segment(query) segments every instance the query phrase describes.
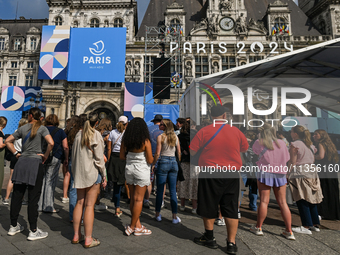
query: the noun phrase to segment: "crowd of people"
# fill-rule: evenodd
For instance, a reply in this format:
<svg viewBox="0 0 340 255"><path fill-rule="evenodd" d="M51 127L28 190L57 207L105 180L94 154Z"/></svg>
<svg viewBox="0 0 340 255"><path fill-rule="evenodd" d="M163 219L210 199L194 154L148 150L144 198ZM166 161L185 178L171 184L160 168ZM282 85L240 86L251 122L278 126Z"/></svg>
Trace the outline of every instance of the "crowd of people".
<svg viewBox="0 0 340 255"><path fill-rule="evenodd" d="M6 127L7 121L6 117L0 117L0 181L2 185L4 174L4 158L8 159L5 146L9 152L10 168L10 176L3 204L10 205L10 228L8 232L11 236L23 231L23 227L18 220L25 193L28 193L28 209L29 233L28 240L36 240L46 238L49 234L36 227L39 211L56 214L59 210L54 207L54 195L61 168L64 176L62 203L69 203L69 220L73 223L74 234L72 244L83 242L86 248L98 246L101 242L92 236L95 210L106 210L107 206L100 201L103 192L111 193L115 209L114 217L121 217L123 213L120 207L123 188L130 204L131 220L125 227L124 233L128 236L132 235L139 236L152 234L152 230L145 227L139 219L143 208L151 208L150 197L156 186L155 221L162 221L161 211L164 206L165 189L169 189L173 225L181 222L178 212L186 211L186 201L190 200L192 205L191 212L202 217L205 231L202 236L194 238L195 243L214 249L218 247L214 235L214 224L227 226L227 252L234 255L237 251L236 238L239 219L241 215L239 210L245 187L249 187L249 209L257 212L257 223L249 229L254 235L263 236L262 226L267 214L272 188L286 228L281 234L289 240L295 240L294 233L307 234L320 230L320 219L340 220L340 208L339 189L337 171L326 171L339 162L338 151L325 130L314 130L313 141L308 129L299 125L292 128L289 137L266 124L256 130L242 132L237 127L222 123L217 125L207 122L205 126L197 127L195 122L189 118L178 118L176 124L157 113L152 121L154 125L149 125L141 118L135 118L129 121L126 116L120 116L114 129L110 119L100 119L96 112L73 117L67 121L65 129L59 128L59 119L54 113L44 118L39 108L32 108L28 114L28 119L20 120L18 129L6 138L2 130ZM301 227L292 227L291 212L286 200L290 194L295 202L301 219ZM219 105L212 107L210 112L211 120L228 120L231 116L227 108ZM211 173L196 170L214 166L228 166L230 171ZM248 172L238 171L246 167L255 171ZM323 171L308 171L316 167ZM80 229L84 224L84 234ZM287 187L290 191L287 195Z"/></svg>

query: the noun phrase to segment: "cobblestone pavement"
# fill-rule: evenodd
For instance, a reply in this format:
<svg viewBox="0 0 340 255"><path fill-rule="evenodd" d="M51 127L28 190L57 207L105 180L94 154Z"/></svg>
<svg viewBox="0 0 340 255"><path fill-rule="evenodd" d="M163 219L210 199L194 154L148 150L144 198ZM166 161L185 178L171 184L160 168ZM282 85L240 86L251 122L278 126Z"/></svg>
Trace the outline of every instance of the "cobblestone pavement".
<svg viewBox="0 0 340 255"><path fill-rule="evenodd" d="M168 209L162 209L163 222L154 221L154 205L149 209L142 209L141 222L154 233L149 236L132 236L128 237L123 234L125 224L130 222L130 212L124 199L121 206L123 214L120 218L114 218L114 206L109 197L101 199L109 208L105 211L96 211L95 216L93 235L101 241L101 245L87 250L80 244L75 245L70 242L73 235L73 229L68 217L68 204L61 203L62 189L62 178L60 178L56 191L55 200L56 208L60 209L59 213L50 214L40 213L38 221L38 227L49 233L48 238L36 241L27 241L28 232L27 213L27 206L23 206L20 215L19 222L26 228L23 232L13 236L6 235L10 225L9 214L9 207L1 204L0 209L0 253L5 255L18 254L50 255L55 254L173 254L225 254L226 227L215 226L214 233L219 247L215 250L196 245L193 241L193 237L200 236L204 230L202 221L200 217L192 214L189 204L185 211L178 214L182 221L179 225L172 224L169 198L164 199ZM256 222L256 213L246 209L248 201L246 194L242 202L241 211L242 215L237 236L238 254L336 254L340 254L340 223L335 221L321 221L321 232L310 235L295 234L297 241L290 241L279 235L284 227L277 204L271 201L268 216L263 227L264 237L259 237L249 232L249 227ZM296 207L291 206L293 225L297 226L301 224ZM9 176L9 170L6 166L3 193ZM155 198L152 194L150 202L155 203Z"/></svg>

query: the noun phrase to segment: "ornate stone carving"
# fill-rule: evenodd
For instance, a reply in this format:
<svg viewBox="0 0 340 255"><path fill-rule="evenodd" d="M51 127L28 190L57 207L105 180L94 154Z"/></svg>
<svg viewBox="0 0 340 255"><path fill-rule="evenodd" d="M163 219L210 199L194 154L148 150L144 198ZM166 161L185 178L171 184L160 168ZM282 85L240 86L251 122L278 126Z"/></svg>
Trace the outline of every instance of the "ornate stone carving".
<svg viewBox="0 0 340 255"><path fill-rule="evenodd" d="M207 24L207 32L208 36L212 36L216 34L217 34L218 30L218 15L215 19L215 14L214 14L206 21L208 21Z"/></svg>
<svg viewBox="0 0 340 255"><path fill-rule="evenodd" d="M138 61L136 61L134 65L134 74L136 75L140 75L140 62Z"/></svg>
<svg viewBox="0 0 340 255"><path fill-rule="evenodd" d="M192 65L191 61L187 61L185 67L185 72L186 70L185 74L187 77L191 77L193 76L192 73Z"/></svg>
<svg viewBox="0 0 340 255"><path fill-rule="evenodd" d="M232 9L233 1L234 0L221 0L220 3L219 7L220 7L221 10L225 10L230 11Z"/></svg>
<svg viewBox="0 0 340 255"><path fill-rule="evenodd" d="M130 61L127 61L126 64L126 76L131 76L132 74L132 66Z"/></svg>
<svg viewBox="0 0 340 255"><path fill-rule="evenodd" d="M237 20L236 19L235 32L240 34L242 33L246 33L248 29L247 28L246 19L243 13L241 13L241 14Z"/></svg>
<svg viewBox="0 0 340 255"><path fill-rule="evenodd" d="M262 21L255 21L254 19L250 18L248 25L248 29L260 30L265 33L269 32L268 31L266 27L264 26L264 22Z"/></svg>
<svg viewBox="0 0 340 255"><path fill-rule="evenodd" d="M219 72L219 63L216 61L215 60L212 64L212 73L216 73Z"/></svg>

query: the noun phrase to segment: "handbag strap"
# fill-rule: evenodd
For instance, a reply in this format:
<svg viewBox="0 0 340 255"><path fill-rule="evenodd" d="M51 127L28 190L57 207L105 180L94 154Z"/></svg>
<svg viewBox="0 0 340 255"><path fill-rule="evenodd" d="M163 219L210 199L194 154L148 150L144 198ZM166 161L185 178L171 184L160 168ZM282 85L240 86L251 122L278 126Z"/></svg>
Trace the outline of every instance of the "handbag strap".
<svg viewBox="0 0 340 255"><path fill-rule="evenodd" d="M22 143L22 147L23 146L30 136L31 132L31 129L25 137Z"/></svg>
<svg viewBox="0 0 340 255"><path fill-rule="evenodd" d="M218 130L208 141L202 148L206 147L217 135L225 125L224 123Z"/></svg>
<svg viewBox="0 0 340 255"><path fill-rule="evenodd" d="M124 130L116 140L114 144L112 146L112 150L116 144L121 136L122 136L125 130Z"/></svg>

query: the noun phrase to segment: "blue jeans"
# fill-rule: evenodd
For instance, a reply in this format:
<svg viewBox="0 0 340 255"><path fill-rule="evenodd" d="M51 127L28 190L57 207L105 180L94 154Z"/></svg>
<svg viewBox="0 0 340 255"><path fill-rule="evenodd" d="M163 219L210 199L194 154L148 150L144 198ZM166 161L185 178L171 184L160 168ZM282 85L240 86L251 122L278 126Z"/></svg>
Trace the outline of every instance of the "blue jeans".
<svg viewBox="0 0 340 255"><path fill-rule="evenodd" d="M55 211L54 204L54 194L58 179L59 169L61 164L61 160L55 157L54 156L51 163L49 166L45 166L46 170L43 181L42 191L38 205L38 211L53 212L54 209Z"/></svg>
<svg viewBox="0 0 340 255"><path fill-rule="evenodd" d="M249 185L249 196L248 194L250 202L249 203L249 208L254 211L257 211L257 196L258 198L257 194L253 194L251 185ZM246 185L247 179L247 174L245 173L241 173L241 176L244 183L244 185ZM243 197L243 192L244 194L243 190L241 193L241 197ZM240 200L240 204L241 206L241 202Z"/></svg>
<svg viewBox="0 0 340 255"><path fill-rule="evenodd" d="M160 213L161 209L161 206L163 198L164 186L168 180L170 195L170 199L172 211L173 214L177 214L177 204L176 185L177 181L178 167L177 162L175 157L164 156L160 156L162 157L158 160L158 166L156 174L157 191L156 200L156 207L155 211Z"/></svg>
<svg viewBox="0 0 340 255"><path fill-rule="evenodd" d="M113 196L112 201L113 201L116 208L120 206L121 190L123 185L118 185L117 182L114 182L113 192Z"/></svg>
<svg viewBox="0 0 340 255"><path fill-rule="evenodd" d="M296 202L299 212L302 224L302 226L306 226L311 227L315 225L319 225L320 223L318 215L317 206L316 204L312 204L308 202L305 200L302 199Z"/></svg>
<svg viewBox="0 0 340 255"><path fill-rule="evenodd" d="M70 221L73 221L73 213L77 200L77 191L74 187L74 180L71 169L72 165L72 164L70 159L69 164L70 180L69 197L69 215Z"/></svg>

